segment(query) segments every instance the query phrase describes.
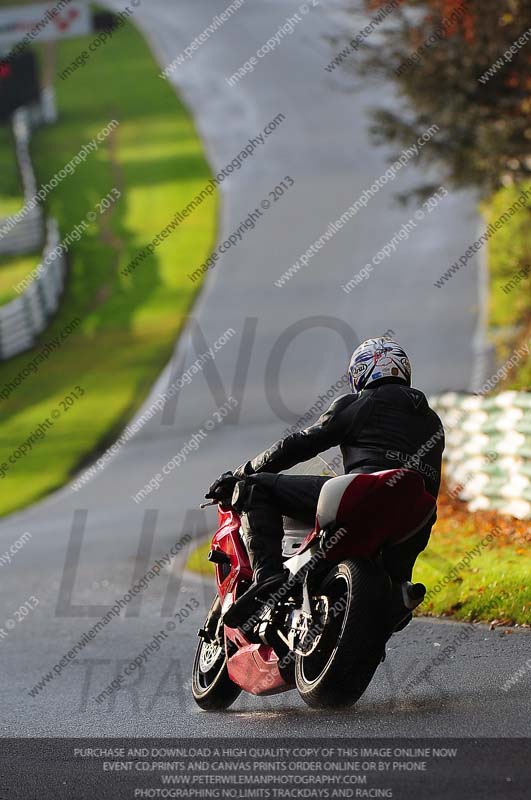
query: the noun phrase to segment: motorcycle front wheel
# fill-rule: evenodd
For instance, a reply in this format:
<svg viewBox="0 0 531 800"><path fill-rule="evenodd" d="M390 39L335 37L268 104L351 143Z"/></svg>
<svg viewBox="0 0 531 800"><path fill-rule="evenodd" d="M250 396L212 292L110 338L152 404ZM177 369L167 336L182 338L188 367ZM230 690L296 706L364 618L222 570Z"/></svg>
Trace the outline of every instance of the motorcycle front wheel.
<svg viewBox="0 0 531 800"><path fill-rule="evenodd" d="M219 599L215 598L205 624L205 628L216 631L216 637L211 641L206 641L201 638L198 645L192 670L192 693L195 701L201 709L208 711L217 711L226 709L235 701L241 692L240 688L229 678L227 666L227 657L223 633L223 626L218 623L221 612Z"/></svg>
<svg viewBox="0 0 531 800"><path fill-rule="evenodd" d="M386 617L390 599L391 584L388 576L375 562L360 560L344 560L328 573L317 590L312 594L326 599L327 611L316 645L304 656L297 654L295 664L295 678L298 691L303 700L312 708L336 708L350 706L360 698L367 688L384 654L387 637Z"/></svg>

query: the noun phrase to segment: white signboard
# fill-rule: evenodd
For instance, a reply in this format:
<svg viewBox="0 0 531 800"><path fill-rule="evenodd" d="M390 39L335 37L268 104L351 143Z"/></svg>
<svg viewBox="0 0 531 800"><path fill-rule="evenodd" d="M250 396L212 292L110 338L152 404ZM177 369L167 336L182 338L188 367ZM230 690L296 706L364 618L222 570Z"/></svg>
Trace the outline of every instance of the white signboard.
<svg viewBox="0 0 531 800"><path fill-rule="evenodd" d="M19 52L32 44L85 35L92 31L91 15L87 3L68 0L58 0L54 3L49 3L4 7L0 8L0 51L7 53L8 51Z"/></svg>

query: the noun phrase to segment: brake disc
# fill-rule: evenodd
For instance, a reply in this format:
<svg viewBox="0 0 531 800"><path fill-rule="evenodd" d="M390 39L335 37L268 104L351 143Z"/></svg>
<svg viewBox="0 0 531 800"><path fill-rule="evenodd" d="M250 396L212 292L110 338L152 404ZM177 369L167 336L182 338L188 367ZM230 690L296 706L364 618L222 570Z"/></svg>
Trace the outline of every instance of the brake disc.
<svg viewBox="0 0 531 800"><path fill-rule="evenodd" d="M305 615L297 629L297 634L299 638L298 645L294 648L297 653L302 656L307 656L314 652L318 647L329 616L329 602L327 596L320 596L314 599L316 600L313 618Z"/></svg>
<svg viewBox="0 0 531 800"><path fill-rule="evenodd" d="M207 674L213 667L219 658L222 648L218 640L212 642L203 642L199 658L199 668L203 674Z"/></svg>

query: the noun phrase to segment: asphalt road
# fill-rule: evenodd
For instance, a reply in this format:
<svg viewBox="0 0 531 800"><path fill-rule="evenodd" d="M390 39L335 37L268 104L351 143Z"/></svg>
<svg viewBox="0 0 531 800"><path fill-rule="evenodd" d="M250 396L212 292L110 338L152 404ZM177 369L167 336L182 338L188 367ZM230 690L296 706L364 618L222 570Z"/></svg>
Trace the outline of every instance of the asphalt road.
<svg viewBox="0 0 531 800"><path fill-rule="evenodd" d="M1 639L0 730L3 736L183 736L224 735L527 736L529 732L529 674L506 692L500 687L529 657L530 636L419 620L394 639L369 691L352 712L314 714L292 693L269 699L241 697L229 713L206 715L192 706L188 683L197 629L213 589L184 574L182 553L145 590L142 602L108 624L71 663L33 698L27 693L132 584L154 558L161 558L186 531L197 539L215 524L213 512L196 511L205 487L217 474L264 448L336 381L356 340L392 329L411 353L417 385L428 392L469 387L475 363L478 319L478 264L470 265L441 290L432 284L476 236L479 223L472 196L461 194L448 196L371 276L348 295L340 289L394 235L415 210L397 207L392 196L423 177L412 162L281 289L273 283L386 168L388 152L368 143L369 107L395 102L390 88L326 72L324 67L339 49L325 38L345 23L331 8L312 10L278 48L233 88L225 81L297 8L296 2L248 2L171 75L192 109L215 173L222 168L280 112L286 119L223 185L219 241L225 240L287 175L295 181L212 270L175 358L154 389L154 397L230 327L236 332L216 354L215 367L204 368L166 409L148 422L103 471L75 493L69 486L28 511L1 521L0 553L27 531L32 535L9 566L1 566L0 602L6 621L33 595L40 605ZM146 34L163 68L225 8L225 0L193 2L150 0L137 8L134 19ZM193 597L201 606L169 635L138 674L134 684L98 706L94 698ZM140 504L131 499L204 425L210 428L196 450ZM459 634L463 638L455 652L412 691L404 692L405 678L425 667ZM238 413L219 423L215 414L233 393ZM351 21L354 33L364 24L359 15Z"/></svg>

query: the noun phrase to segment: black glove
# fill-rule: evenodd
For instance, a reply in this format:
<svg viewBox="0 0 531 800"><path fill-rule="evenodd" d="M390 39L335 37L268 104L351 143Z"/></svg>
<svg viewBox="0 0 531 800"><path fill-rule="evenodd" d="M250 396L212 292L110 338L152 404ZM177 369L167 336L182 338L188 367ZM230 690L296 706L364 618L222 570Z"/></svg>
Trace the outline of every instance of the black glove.
<svg viewBox="0 0 531 800"><path fill-rule="evenodd" d="M230 499L234 490L234 488L239 479L233 475L232 471L227 471L220 476L210 487L207 494L205 496L206 499L212 499L218 501L218 502Z"/></svg>

